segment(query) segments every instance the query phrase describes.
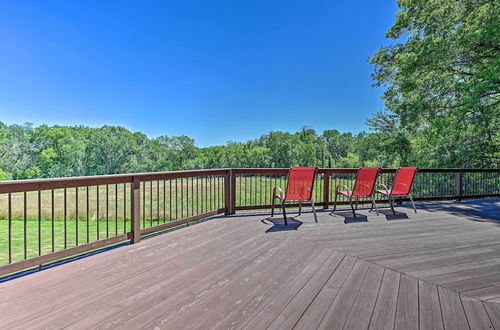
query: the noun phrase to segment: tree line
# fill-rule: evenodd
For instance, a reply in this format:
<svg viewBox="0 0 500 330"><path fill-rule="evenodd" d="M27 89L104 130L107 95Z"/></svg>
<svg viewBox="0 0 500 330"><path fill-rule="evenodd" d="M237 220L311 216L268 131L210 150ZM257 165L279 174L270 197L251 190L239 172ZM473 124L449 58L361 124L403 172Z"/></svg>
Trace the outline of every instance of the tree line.
<svg viewBox="0 0 500 330"><path fill-rule="evenodd" d="M29 123L22 125L7 125L0 122L0 176L2 180L96 175L192 169L252 167L287 167L299 165L307 165L325 167L339 167L377 166L393 167L414 164L425 167L436 166L436 162L432 155L413 151L411 143L403 137L388 138L383 132L342 133L336 130L326 130L320 133L311 128L305 127L294 133L279 131L272 131L256 139L245 142L229 142L224 145L201 148L196 146L195 140L187 136L160 136L152 139L140 132L132 132L121 126L105 126L97 128L82 126L54 126L42 125L35 127ZM457 164L443 162L437 164L441 167L456 166Z"/></svg>
<svg viewBox="0 0 500 330"><path fill-rule="evenodd" d="M366 164L376 164L382 161L373 147L368 142L371 134L362 133L354 135L350 133L341 133L335 130L327 130L319 134L314 130L306 127L295 133L276 131L270 132L256 139L245 142L229 142L225 145L202 148L196 146L195 140L187 136L160 136L152 139L140 132L132 132L121 126L106 126L95 128L84 126L54 126L42 125L35 127L30 123L7 125L0 122L0 178L4 180L9 179L29 179L33 178L79 176L191 169L241 167L287 167L295 165L306 165L350 167Z"/></svg>

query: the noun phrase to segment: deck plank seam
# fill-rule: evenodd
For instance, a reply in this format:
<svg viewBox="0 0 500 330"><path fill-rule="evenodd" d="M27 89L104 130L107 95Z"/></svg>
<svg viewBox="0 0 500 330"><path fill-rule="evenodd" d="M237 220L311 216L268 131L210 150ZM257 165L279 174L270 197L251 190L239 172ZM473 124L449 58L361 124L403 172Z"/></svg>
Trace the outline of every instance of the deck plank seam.
<svg viewBox="0 0 500 330"><path fill-rule="evenodd" d="M377 294L377 296L374 303L373 308L371 312L370 319L368 323L367 327L369 330L372 320L376 305L377 305L378 300L382 286L382 284L386 274L386 270L388 270L384 268L384 271Z"/></svg>
<svg viewBox="0 0 500 330"><path fill-rule="evenodd" d="M345 283L349 277L353 269L356 262L355 260L351 266L348 273L345 277L342 283L334 297L333 296L330 304L326 310L327 313L328 311L329 309L344 286ZM322 290L320 290L315 296L311 303L308 306L302 313L292 328L295 329L297 325L301 320L304 315L307 311L316 298L321 292ZM326 314L325 313L319 323L320 325L323 320ZM343 259L345 259L346 254L345 253ZM329 282L327 281L326 280L325 285ZM335 273L332 273L331 277ZM357 259L357 258L350 256L351 257ZM322 289L325 287L323 285Z"/></svg>
<svg viewBox="0 0 500 330"><path fill-rule="evenodd" d="M487 302L488 300L497 299L498 297L489 298L485 300L479 299L469 295L465 293L468 291L474 291L472 290L467 290L463 292L460 292L456 290L448 288L445 287L440 284L437 284L430 281L425 278L420 278L407 273L406 272L395 269L388 266L379 264L379 263L367 260L362 257L355 256L345 251L339 250L334 250L337 252L345 253L345 254L350 256L375 265L394 271L398 273L406 275L417 280L421 280L432 285L434 285L443 289L449 290L476 300L482 301L483 302ZM489 285L485 287L496 286L498 285L496 285ZM476 268L480 270L481 267Z"/></svg>
<svg viewBox="0 0 500 330"><path fill-rule="evenodd" d="M464 313L465 318L467 322L469 329L472 329L470 324L469 317L468 318L467 313L463 304L462 297L463 296L459 293L458 293L461 306Z"/></svg>
<svg viewBox="0 0 500 330"><path fill-rule="evenodd" d="M363 276L363 279L360 284L357 290L355 297L351 306L350 307L349 312L346 317L343 324L342 328L343 330L345 326L353 309L354 304L356 301L360 293L362 287L366 279L366 277L371 267L371 265L369 265L369 266L366 270Z"/></svg>
<svg viewBox="0 0 500 330"><path fill-rule="evenodd" d="M344 259L346 255L347 254L343 254L342 258L329 276L328 278L318 291L306 308L304 310L301 315L295 323L294 326L295 326L307 309L311 305L314 300L324 287L328 281L333 275L340 265ZM269 324L268 328L283 311L308 283L312 280L313 276L307 280L288 302L273 319ZM278 291L275 296L280 293ZM328 249L331 250L333 249Z"/></svg>
<svg viewBox="0 0 500 330"><path fill-rule="evenodd" d="M439 289L436 288L438 298L440 314L441 316L441 320L443 328L444 329L445 329L444 318L441 302L441 297ZM437 288L437 285L436 286Z"/></svg>
<svg viewBox="0 0 500 330"><path fill-rule="evenodd" d="M394 314L393 327L391 328L396 329L396 325L397 313L399 304L399 300L401 287L401 273L399 273L400 275L400 280L398 284L398 289L396 301L396 305Z"/></svg>
<svg viewBox="0 0 500 330"><path fill-rule="evenodd" d="M250 323L251 323L254 318L258 316L258 315L267 305L267 304L280 294L280 293L279 289L275 294L270 297L268 303L264 304L255 314L254 316L247 320L244 324L239 327L243 329ZM307 280L282 309L276 315L273 319L273 320L269 322L268 328L280 314L288 305L302 289L305 286L309 283L312 277ZM322 250L329 250L333 252L334 253L343 254L337 252L330 248L323 248L320 246L316 246ZM310 258L304 266L304 268L311 264L314 260L314 258ZM336 269L337 269L341 262L345 257L344 253L340 262L339 262L335 268ZM318 268L318 269L321 268L321 264ZM286 284L282 286L285 288Z"/></svg>
<svg viewBox="0 0 500 330"><path fill-rule="evenodd" d="M496 329L495 324L492 319L490 315L489 314L488 309L486 307L484 302L481 302L482 305L489 320L493 327L493 329Z"/></svg>
<svg viewBox="0 0 500 330"><path fill-rule="evenodd" d="M328 308L318 324L319 325L321 325L328 312L340 293L344 287L347 280L351 275L355 265L356 265L357 261L358 258L352 257L356 259L356 260L353 264L348 274L345 278L337 293L333 298Z"/></svg>
<svg viewBox="0 0 500 330"><path fill-rule="evenodd" d="M420 287L420 283L419 279L415 279L417 280L417 315L418 329L422 328L421 327L420 320Z"/></svg>

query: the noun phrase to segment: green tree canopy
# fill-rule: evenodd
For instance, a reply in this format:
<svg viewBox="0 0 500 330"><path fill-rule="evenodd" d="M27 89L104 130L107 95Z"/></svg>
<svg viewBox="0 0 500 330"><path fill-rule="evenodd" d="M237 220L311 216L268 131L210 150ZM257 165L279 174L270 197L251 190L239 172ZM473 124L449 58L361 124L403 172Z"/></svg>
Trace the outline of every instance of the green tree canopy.
<svg viewBox="0 0 500 330"><path fill-rule="evenodd" d="M404 131L411 133L417 159L430 166L485 167L499 166L500 162L500 30L500 3L494 0L398 0L400 9L394 24L387 33L387 37L396 40L394 44L382 47L370 60L376 66L373 75L376 85L386 87L383 97L388 110L398 116L403 131L392 134L390 138L399 139L403 145L407 145ZM377 121L383 120L382 114L378 113L371 121L377 131ZM403 160L409 156L401 154Z"/></svg>

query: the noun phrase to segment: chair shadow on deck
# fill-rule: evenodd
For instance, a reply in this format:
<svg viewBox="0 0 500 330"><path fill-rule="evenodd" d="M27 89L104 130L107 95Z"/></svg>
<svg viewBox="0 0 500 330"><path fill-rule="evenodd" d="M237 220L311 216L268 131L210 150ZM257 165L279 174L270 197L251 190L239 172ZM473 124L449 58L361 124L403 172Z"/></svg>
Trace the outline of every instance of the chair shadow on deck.
<svg viewBox="0 0 500 330"><path fill-rule="evenodd" d="M273 226L266 230L266 233L274 232L287 231L296 230L304 223L294 218L288 217L287 218L288 225L284 225L284 220L282 216L277 216L273 218L269 217L260 221L268 226L270 222Z"/></svg>
<svg viewBox="0 0 500 330"><path fill-rule="evenodd" d="M353 216L352 211L342 210L337 210L329 215L333 217L338 216L344 217L344 223L347 224L351 223L368 222L368 218L367 216L362 214L356 213L356 217Z"/></svg>
<svg viewBox="0 0 500 330"><path fill-rule="evenodd" d="M408 214L403 212L398 212L400 211L395 210L395 214L389 209L379 209L379 213L385 215L387 221L396 220L400 220L409 219Z"/></svg>

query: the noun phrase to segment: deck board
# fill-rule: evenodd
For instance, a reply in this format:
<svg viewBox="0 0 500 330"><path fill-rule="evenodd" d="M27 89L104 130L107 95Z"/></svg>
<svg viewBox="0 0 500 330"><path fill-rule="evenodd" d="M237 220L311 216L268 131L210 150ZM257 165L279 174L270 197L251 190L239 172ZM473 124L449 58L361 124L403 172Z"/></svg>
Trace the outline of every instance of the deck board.
<svg viewBox="0 0 500 330"><path fill-rule="evenodd" d="M369 329L392 329L394 328L396 312L400 281L400 273L387 269L386 268L379 292L376 304L372 314Z"/></svg>
<svg viewBox="0 0 500 330"><path fill-rule="evenodd" d="M342 210L330 216L328 212L318 212L319 224L308 211L299 217L289 212L303 223L298 229L265 233L271 224L261 221L269 216L264 212L218 218L179 230L146 239L135 245L125 246L0 284L0 329L57 328L87 329L92 328L178 328L313 329L317 328L374 329L482 329L500 328L500 219L496 218L495 208L500 210L500 200L491 199L477 204L473 202L421 207L416 215L410 208L398 207L396 211L408 215L405 219L387 220L387 208L378 216L362 208L358 213L368 218L367 222L344 222L346 211ZM481 219L481 206L487 210Z"/></svg>
<svg viewBox="0 0 500 330"><path fill-rule="evenodd" d="M420 329L438 330L444 327L437 286L425 281L420 280L418 281L419 299L419 323Z"/></svg>

